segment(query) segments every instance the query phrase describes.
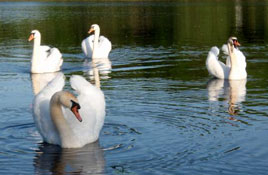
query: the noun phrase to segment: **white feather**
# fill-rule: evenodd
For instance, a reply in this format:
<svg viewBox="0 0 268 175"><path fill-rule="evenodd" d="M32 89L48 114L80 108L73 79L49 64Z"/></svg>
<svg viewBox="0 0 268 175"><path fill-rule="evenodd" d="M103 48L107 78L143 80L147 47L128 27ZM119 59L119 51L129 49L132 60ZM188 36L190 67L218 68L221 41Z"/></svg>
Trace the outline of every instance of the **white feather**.
<svg viewBox="0 0 268 175"><path fill-rule="evenodd" d="M72 76L70 80L71 87L75 90L78 95L77 98L79 103L81 107L79 110L80 115L83 120L84 121L80 122L74 117L73 113L68 108L62 107L64 117L73 133L77 139L77 143L73 143L74 147L81 147L89 143L95 142L99 138L99 134L104 122L105 116L105 100L104 95L102 91L96 87L92 85L81 76ZM64 74L59 75L50 83L38 94L34 100L34 120L36 124L37 128L41 135L44 141L53 144L61 145L60 137L51 119L49 102L53 94L57 92L62 90L64 85Z"/></svg>
<svg viewBox="0 0 268 175"><path fill-rule="evenodd" d="M95 47L96 57L94 58L99 59L104 58L108 58L110 52L112 48L112 45L110 41L106 37L102 36L100 36L98 43L98 45L96 49ZM87 58L92 58L93 46L94 39L95 35L90 35L90 36L84 39L81 44L82 48L82 49L84 53Z"/></svg>

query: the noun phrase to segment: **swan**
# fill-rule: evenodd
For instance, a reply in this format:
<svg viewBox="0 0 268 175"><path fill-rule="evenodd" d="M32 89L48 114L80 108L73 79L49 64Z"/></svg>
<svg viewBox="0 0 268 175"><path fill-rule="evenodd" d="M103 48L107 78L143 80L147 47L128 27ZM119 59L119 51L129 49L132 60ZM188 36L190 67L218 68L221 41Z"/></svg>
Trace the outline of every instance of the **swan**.
<svg viewBox="0 0 268 175"><path fill-rule="evenodd" d="M100 36L100 29L99 25L95 24L93 24L89 30L88 32L89 34L93 32L94 32L94 35L91 35L82 41L81 45L84 53L87 58L91 58L93 57L97 59L105 58L109 58L108 57L112 47L111 42L106 37L102 36Z"/></svg>
<svg viewBox="0 0 268 175"><path fill-rule="evenodd" d="M37 30L33 30L30 35L28 41L34 40L33 43L33 50L31 62L31 73L49 73L59 71L63 62L62 55L58 49L56 48L51 48L48 46L41 46L41 35L39 31Z"/></svg>
<svg viewBox="0 0 268 175"><path fill-rule="evenodd" d="M70 79L71 87L75 90L78 95L77 97L69 92L62 90L65 83L64 76L61 72L42 90L35 96L33 103L33 116L37 129L45 142L58 145L64 148L78 148L90 143L94 142L98 139L100 131L103 125L105 117L105 101L103 92L97 87L91 84L82 77L74 74Z"/></svg>
<svg viewBox="0 0 268 175"><path fill-rule="evenodd" d="M228 39L227 46L227 50L225 45L223 49L224 53L228 52L228 57L225 64L222 62L218 60L219 50L216 46L212 47L208 54L206 61L206 66L210 74L217 78L222 79L236 80L245 79L247 78L246 65L246 59L242 52L236 47L240 46L240 45L236 37L231 37Z"/></svg>

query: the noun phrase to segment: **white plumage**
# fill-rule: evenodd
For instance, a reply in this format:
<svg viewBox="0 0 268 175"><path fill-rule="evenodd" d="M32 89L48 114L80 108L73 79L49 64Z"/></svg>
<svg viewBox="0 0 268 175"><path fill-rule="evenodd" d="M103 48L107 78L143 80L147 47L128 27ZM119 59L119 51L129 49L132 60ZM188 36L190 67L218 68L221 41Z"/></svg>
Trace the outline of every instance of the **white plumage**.
<svg viewBox="0 0 268 175"><path fill-rule="evenodd" d="M87 58L92 58L94 57L95 59L108 58L110 52L112 48L112 45L110 41L106 37L102 36L100 36L100 29L99 25L95 24L93 24L88 32L89 33L94 32L94 35L91 35L82 41L81 45L84 53Z"/></svg>
<svg viewBox="0 0 268 175"><path fill-rule="evenodd" d="M99 134L104 122L105 116L105 101L103 92L98 88L92 85L88 82L81 76L72 76L70 80L71 87L75 90L78 95L76 100L70 99L78 102L81 108L79 112L83 122L79 122L75 116L70 109L63 105L56 103L51 102L51 98L56 96L57 92L62 91L65 83L64 79L64 75L61 73L54 79L34 98L33 107L33 115L36 126L38 130L44 141L52 144L56 144L62 147L67 148L73 148L82 147L86 144L94 142L99 138ZM61 105L62 115L56 116L53 113L53 108L57 107L57 105ZM60 96L61 99L69 98L65 96ZM55 122L56 118L59 122L60 120L60 125ZM64 136L65 133L67 133L68 137Z"/></svg>
<svg viewBox="0 0 268 175"><path fill-rule="evenodd" d="M97 39L98 43L97 42L95 50L96 54L95 57L96 59L101 58L108 58L110 52L112 47L111 42L106 37L102 36L95 36L99 39ZM95 35L90 35L90 36L84 39L81 44L82 46L82 50L87 58L92 58L93 48Z"/></svg>
<svg viewBox="0 0 268 175"><path fill-rule="evenodd" d="M208 54L206 61L206 66L209 73L213 76L220 79L230 79L235 80L240 79L244 79L247 77L246 66L246 59L244 55L244 54L236 47L240 45L235 37L231 37L228 41L227 45L223 45L222 49L224 53L228 55L227 59L226 60L226 64L220 61L219 60L218 56L220 51L219 50L216 46L212 47Z"/></svg>
<svg viewBox="0 0 268 175"><path fill-rule="evenodd" d="M39 31L37 30L33 30L28 40L29 41L34 40L32 57L31 62L31 73L47 73L59 71L63 62L62 55L58 49L56 48L51 48L48 46L41 46L41 35Z"/></svg>

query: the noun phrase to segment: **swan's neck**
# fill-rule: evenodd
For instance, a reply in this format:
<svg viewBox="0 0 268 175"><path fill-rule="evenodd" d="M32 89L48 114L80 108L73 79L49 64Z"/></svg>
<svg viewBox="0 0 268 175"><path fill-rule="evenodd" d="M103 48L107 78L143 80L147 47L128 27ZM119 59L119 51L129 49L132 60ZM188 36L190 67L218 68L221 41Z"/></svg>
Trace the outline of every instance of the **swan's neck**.
<svg viewBox="0 0 268 175"><path fill-rule="evenodd" d="M98 29L96 29L94 33L94 38L93 49L92 58L95 58L96 56L96 50L98 46L99 40L100 30Z"/></svg>
<svg viewBox="0 0 268 175"><path fill-rule="evenodd" d="M238 65L237 58L234 52L234 46L230 46L232 45L228 43L227 46L228 46L228 50L230 58L231 64L231 70L237 67Z"/></svg>
<svg viewBox="0 0 268 175"><path fill-rule="evenodd" d="M31 72L36 72L36 70L35 70L38 66L38 59L39 53L41 42L41 36L36 38L35 38L33 42L33 51L31 63L32 64L31 67Z"/></svg>
<svg viewBox="0 0 268 175"><path fill-rule="evenodd" d="M93 47L92 59L92 63L94 78L96 87L100 88L100 84L99 71L97 67L96 66L96 49L98 46L100 31L98 28L97 30L95 30L94 40Z"/></svg>
<svg viewBox="0 0 268 175"><path fill-rule="evenodd" d="M77 143L77 139L76 139L74 134L68 122L64 116L62 109L62 105L60 101L60 96L63 95L62 92L58 92L51 98L50 105L50 112L51 118L57 130L61 140L61 143L62 147L70 147Z"/></svg>

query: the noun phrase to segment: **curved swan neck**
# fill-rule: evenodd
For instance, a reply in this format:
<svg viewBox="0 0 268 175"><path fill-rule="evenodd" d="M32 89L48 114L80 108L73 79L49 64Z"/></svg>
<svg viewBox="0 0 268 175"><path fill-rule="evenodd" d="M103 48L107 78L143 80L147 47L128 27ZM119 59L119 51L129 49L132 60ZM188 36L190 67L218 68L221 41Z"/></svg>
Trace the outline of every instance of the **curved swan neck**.
<svg viewBox="0 0 268 175"><path fill-rule="evenodd" d="M231 69L235 67L236 65L237 67L237 59L235 54L234 53L234 46L232 45L228 42L227 44L228 48L229 55L231 59L230 58L231 64Z"/></svg>
<svg viewBox="0 0 268 175"><path fill-rule="evenodd" d="M31 62L32 66L31 64L31 72L35 73L36 72L35 68L38 67L38 63L39 53L41 42L41 35L39 36L35 38L34 37L33 46L33 50Z"/></svg>
<svg viewBox="0 0 268 175"><path fill-rule="evenodd" d="M62 108L63 105L61 101L61 96L65 95L63 91L61 91L56 93L52 96L50 103L50 112L51 118L56 128L61 139L61 142L62 146L67 147L68 147L68 144L72 143L76 143L76 139L77 140L74 136L74 134L68 122L65 118L63 113Z"/></svg>
<svg viewBox="0 0 268 175"><path fill-rule="evenodd" d="M96 30L95 28L94 36L93 51L92 55L92 59L93 59L97 56L95 55L96 53L96 49L98 46L100 31L100 30L98 27Z"/></svg>

